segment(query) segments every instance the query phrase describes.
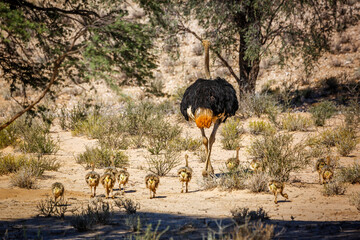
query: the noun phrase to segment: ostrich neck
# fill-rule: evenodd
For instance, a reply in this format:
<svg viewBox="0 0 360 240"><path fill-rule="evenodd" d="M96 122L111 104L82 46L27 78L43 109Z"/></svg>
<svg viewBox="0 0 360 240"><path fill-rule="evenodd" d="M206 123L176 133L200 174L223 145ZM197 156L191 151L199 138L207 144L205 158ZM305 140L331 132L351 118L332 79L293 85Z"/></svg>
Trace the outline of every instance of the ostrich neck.
<svg viewBox="0 0 360 240"><path fill-rule="evenodd" d="M211 79L209 67L209 45L205 45L204 47L205 53L205 74L207 79Z"/></svg>
<svg viewBox="0 0 360 240"><path fill-rule="evenodd" d="M184 159L186 160L186 165L184 166L188 167L188 158Z"/></svg>

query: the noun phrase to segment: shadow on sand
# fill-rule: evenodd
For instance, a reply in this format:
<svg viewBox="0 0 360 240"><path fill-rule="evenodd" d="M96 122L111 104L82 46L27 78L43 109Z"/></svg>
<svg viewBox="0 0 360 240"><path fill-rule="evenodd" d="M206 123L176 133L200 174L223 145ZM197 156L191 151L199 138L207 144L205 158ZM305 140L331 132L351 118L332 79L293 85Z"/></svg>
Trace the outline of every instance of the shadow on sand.
<svg viewBox="0 0 360 240"><path fill-rule="evenodd" d="M131 234L134 234L126 223L126 219L130 216L135 219L139 216L141 220L143 229L145 229L147 224L152 224L153 231L158 224L158 232L168 229L162 236L161 239L168 239L171 237L174 239L207 239L208 231L219 232L219 225L223 226L225 232L229 231L233 228L234 224L231 218L218 219L201 217L187 216L180 214L172 214L145 212L139 212L135 215L126 215L124 212L115 212L107 225L95 225L91 230L84 232L77 231L71 224L71 220L75 219L71 216L67 216L63 219L52 217L48 218L42 217L35 217L26 219L12 220L7 221L5 220L0 221L0 233L1 239L39 239L40 236L44 239L74 239L93 238L100 237L100 239L125 239L129 238ZM275 234L274 239L359 239L360 233L360 221L323 222L309 221L291 221L271 220L271 219L264 222L275 226Z"/></svg>

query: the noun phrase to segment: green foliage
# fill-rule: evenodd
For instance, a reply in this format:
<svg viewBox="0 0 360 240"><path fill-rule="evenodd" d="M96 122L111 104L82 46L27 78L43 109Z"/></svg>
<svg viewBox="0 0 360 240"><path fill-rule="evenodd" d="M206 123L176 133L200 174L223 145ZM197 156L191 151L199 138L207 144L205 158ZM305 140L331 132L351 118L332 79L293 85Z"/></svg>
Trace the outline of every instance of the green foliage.
<svg viewBox="0 0 360 240"><path fill-rule="evenodd" d="M290 131L307 131L313 124L313 120L299 114L292 114L288 113L287 115L282 118L281 123L281 128Z"/></svg>
<svg viewBox="0 0 360 240"><path fill-rule="evenodd" d="M131 239L140 240L160 240L162 235L166 233L168 231L169 227L169 226L160 232L159 229L161 221L160 220L154 230L152 230L152 224L149 224L147 225L145 230L141 232L140 231L135 234L131 235L130 235L128 239L133 240Z"/></svg>
<svg viewBox="0 0 360 240"><path fill-rule="evenodd" d="M230 191L233 190L245 189L246 188L246 184L245 183L249 173L246 168L242 167L244 166L239 166L238 169L232 170L233 171L223 173L219 179L218 185L221 189Z"/></svg>
<svg viewBox="0 0 360 240"><path fill-rule="evenodd" d="M351 166L340 168L340 169L337 174L337 178L342 182L347 182L352 184L359 183L360 183L360 164L354 162Z"/></svg>
<svg viewBox="0 0 360 240"><path fill-rule="evenodd" d="M40 176L46 171L57 171L60 167L60 163L56 159L52 158L46 158L42 157L38 158L28 157L24 155L16 155L10 154L4 155L0 154L0 175L3 175L16 172L20 170L23 167L32 172L33 176Z"/></svg>
<svg viewBox="0 0 360 240"><path fill-rule="evenodd" d="M262 120L257 120L259 121L250 121L249 124L250 131L251 133L256 135L261 134L273 134L277 131L276 130L271 124L267 122Z"/></svg>
<svg viewBox="0 0 360 240"><path fill-rule="evenodd" d="M240 121L239 119L231 118L226 121L223 125L220 133L222 137L223 137L221 141L224 149L229 150L235 150L239 145L243 131L242 130L242 126L240 125Z"/></svg>
<svg viewBox="0 0 360 240"><path fill-rule="evenodd" d="M317 126L324 126L325 122L325 120L331 118L336 111L336 107L335 106L332 102L328 101L324 101L312 106L309 110L309 111L312 115L313 118L316 125Z"/></svg>
<svg viewBox="0 0 360 240"><path fill-rule="evenodd" d="M111 166L112 163L111 160L112 155L114 157L114 161L115 167L123 167L128 165L128 157L124 152L120 151L114 151L110 149L95 147L91 148L87 147L84 153L79 154L76 158L76 162L80 164L86 164L86 168L90 168L91 164L94 163L96 168L102 168Z"/></svg>
<svg viewBox="0 0 360 240"><path fill-rule="evenodd" d="M12 145L16 143L17 136L17 132L15 127L14 124L11 124L11 125L1 131L0 132L0 149L4 148L10 145Z"/></svg>
<svg viewBox="0 0 360 240"><path fill-rule="evenodd" d="M290 173L298 170L304 167L309 163L310 157L305 149L305 145L301 143L293 144L293 136L286 134L277 134L275 135L265 135L261 138L255 140L248 149L249 154L254 158L262 160L262 165L271 178L273 178L281 182L285 182L289 180Z"/></svg>
<svg viewBox="0 0 360 240"><path fill-rule="evenodd" d="M148 134L147 132L148 137L148 141L149 143L147 147L148 151L153 154L158 155L162 150L166 149L169 145L169 143L177 137L178 137L181 132L181 128L180 130L178 126L173 126L169 123L160 118L155 118L150 120L147 124L149 125Z"/></svg>
<svg viewBox="0 0 360 240"><path fill-rule="evenodd" d="M238 110L241 115L246 118L255 116L259 118L264 114L268 115L270 120L274 123L276 122L276 118L279 112L278 103L274 97L270 95L266 94L261 94L247 93L243 95L241 100L239 104L239 110Z"/></svg>
<svg viewBox="0 0 360 240"><path fill-rule="evenodd" d="M182 151L195 151L199 149L202 144L202 140L200 139L196 139L189 137L184 138L180 137L179 137L175 139L174 140L171 144L173 146L176 148L177 148Z"/></svg>

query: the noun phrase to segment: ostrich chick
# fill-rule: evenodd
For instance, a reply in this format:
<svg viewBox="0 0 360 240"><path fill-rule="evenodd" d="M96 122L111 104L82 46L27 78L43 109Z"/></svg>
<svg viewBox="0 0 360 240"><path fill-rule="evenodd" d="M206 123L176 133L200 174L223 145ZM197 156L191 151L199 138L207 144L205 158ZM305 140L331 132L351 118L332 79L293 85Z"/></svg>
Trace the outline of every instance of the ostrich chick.
<svg viewBox="0 0 360 240"><path fill-rule="evenodd" d="M100 181L105 189L106 197L107 198L109 198L109 193L111 193L111 197L114 198L113 189L116 180L114 175L110 172L105 172L101 177Z"/></svg>
<svg viewBox="0 0 360 240"><path fill-rule="evenodd" d="M95 165L96 164L92 163L92 171L88 172L85 177L85 180L89 187L90 187L91 191L91 197L95 197L96 195L96 189L99 184L100 180L100 175L96 172L94 171ZM94 188L94 192L93 190Z"/></svg>
<svg viewBox="0 0 360 240"><path fill-rule="evenodd" d="M324 158L319 158L321 159L318 159L315 165L315 170L318 172L319 176L319 182L321 182L322 168L323 170L324 166L326 166L326 163Z"/></svg>
<svg viewBox="0 0 360 240"><path fill-rule="evenodd" d="M187 88L183 96L180 106L181 113L187 121L191 120L195 122L197 127L201 130L202 135L207 157L206 156L205 168L202 173L204 177L215 174L210 159L212 148L215 141L215 135L221 123L225 122L228 117L234 116L238 108L238 103L235 90L232 85L222 78L218 77L216 79L212 79L210 75L209 62L209 56L210 42L206 40L202 41L205 51L205 69L206 79L198 79L191 85ZM214 126L209 138L207 138L204 128L210 128L213 122Z"/></svg>
<svg viewBox="0 0 360 240"><path fill-rule="evenodd" d="M188 155L185 155L185 160L186 162L185 167L182 167L178 169L178 173L180 182L182 183L182 187L181 192L182 194L184 191L184 183L185 185L185 192L188 193L188 184L190 181L192 177L192 170L188 165Z"/></svg>
<svg viewBox="0 0 360 240"><path fill-rule="evenodd" d="M261 170L261 165L259 160L255 159L253 159L250 164L250 169L255 173L256 173Z"/></svg>
<svg viewBox="0 0 360 240"><path fill-rule="evenodd" d="M64 186L63 184L59 182L56 182L52 184L52 193L54 197L55 201L56 202L59 197L62 199L64 198Z"/></svg>
<svg viewBox="0 0 360 240"><path fill-rule="evenodd" d="M288 195L285 193L283 193L285 185L285 183L284 182L280 182L275 180L271 180L268 185L270 191L274 194L275 198L274 202L277 204L277 196L279 192L284 198L288 199Z"/></svg>
<svg viewBox="0 0 360 240"><path fill-rule="evenodd" d="M325 165L321 170L321 184L328 183L332 178L334 174L333 170L332 169L329 165Z"/></svg>
<svg viewBox="0 0 360 240"><path fill-rule="evenodd" d="M226 166L229 171L230 171L234 170L238 168L240 162L239 159L239 153L240 147L237 147L236 152L236 157L234 158L229 158L226 162Z"/></svg>
<svg viewBox="0 0 360 240"><path fill-rule="evenodd" d="M149 188L150 194L150 199L155 198L156 190L159 184L160 180L160 179L157 175L153 174L148 174L145 178L146 188Z"/></svg>
<svg viewBox="0 0 360 240"><path fill-rule="evenodd" d="M130 174L129 173L126 168L122 168L124 169L119 170L116 176L117 176L117 178L119 185L119 189L123 195L125 191L125 186L128 182Z"/></svg>

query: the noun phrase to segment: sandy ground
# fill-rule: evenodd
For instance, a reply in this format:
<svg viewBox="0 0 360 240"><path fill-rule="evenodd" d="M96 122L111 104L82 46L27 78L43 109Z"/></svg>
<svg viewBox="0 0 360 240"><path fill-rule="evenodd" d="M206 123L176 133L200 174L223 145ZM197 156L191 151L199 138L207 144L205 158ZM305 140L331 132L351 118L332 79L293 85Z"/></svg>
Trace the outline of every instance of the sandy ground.
<svg viewBox="0 0 360 240"><path fill-rule="evenodd" d="M125 196L139 203L141 207L138 212L144 221L156 224L158 220L162 220L160 229L170 226L166 236L171 236L178 238L201 239L208 228L217 229L216 223L222 218L222 224L229 223L231 218L230 210L236 207L246 207L253 211L262 206L270 217L268 223L276 225L277 238L283 239L304 238L360 238L360 214L355 207L350 205L349 197L352 193L360 191L360 185L350 185L344 195L331 197L324 197L321 192L323 187L317 183L318 175L310 166L295 175L301 182L286 185L285 191L289 196L289 200L285 200L280 195L278 204L273 204L274 197L269 193L252 193L248 190L224 191L219 189L207 190L202 189L202 172L204 164L199 161L199 157L192 152L186 152L189 156L189 163L194 172L194 177L189 186L189 193L185 194L180 193L181 185L176 175L176 169L172 170L166 177L161 177L156 199L149 199L149 193L144 184L144 178L147 173L146 156L150 153L145 149L130 149L125 151L129 157L129 163L130 180L126 188ZM84 167L76 163L74 156L85 151L85 146L92 146L96 144L96 140L90 140L85 137L73 137L70 132L66 132L55 126L52 135L55 139L59 139L61 147L56 156L62 164L58 172L46 172L43 178L37 181L38 189L28 190L11 187L10 176L0 176L0 223L1 235L7 230L9 238L23 237L25 227L28 235L40 233L46 239L66 238L70 239L99 236L109 238L118 238L128 233L128 227L124 226L124 213L115 207L114 223L106 226L97 226L93 231L85 233L79 233L70 225L71 213L63 220L56 218L50 218L38 217L36 206L39 201L47 198L50 194L51 184L56 181L62 182L66 187L65 198L69 204L69 209L74 209L89 202L90 190L84 181L84 177L87 171ZM235 151L222 150L219 134L213 148L212 162L217 175L221 174L226 159L235 155ZM199 130L191 125L181 123L185 134L192 136L200 136ZM342 164L351 164L355 159L359 164L359 145L357 149L350 157L340 159ZM249 162L247 152L243 147L240 151L240 161ZM99 198L104 198L104 189L100 186L97 191ZM251 140L249 136L244 138L242 145L248 145ZM116 198L120 198L118 186L115 187ZM103 169L95 169L101 174ZM110 203L115 200L105 199Z"/></svg>

